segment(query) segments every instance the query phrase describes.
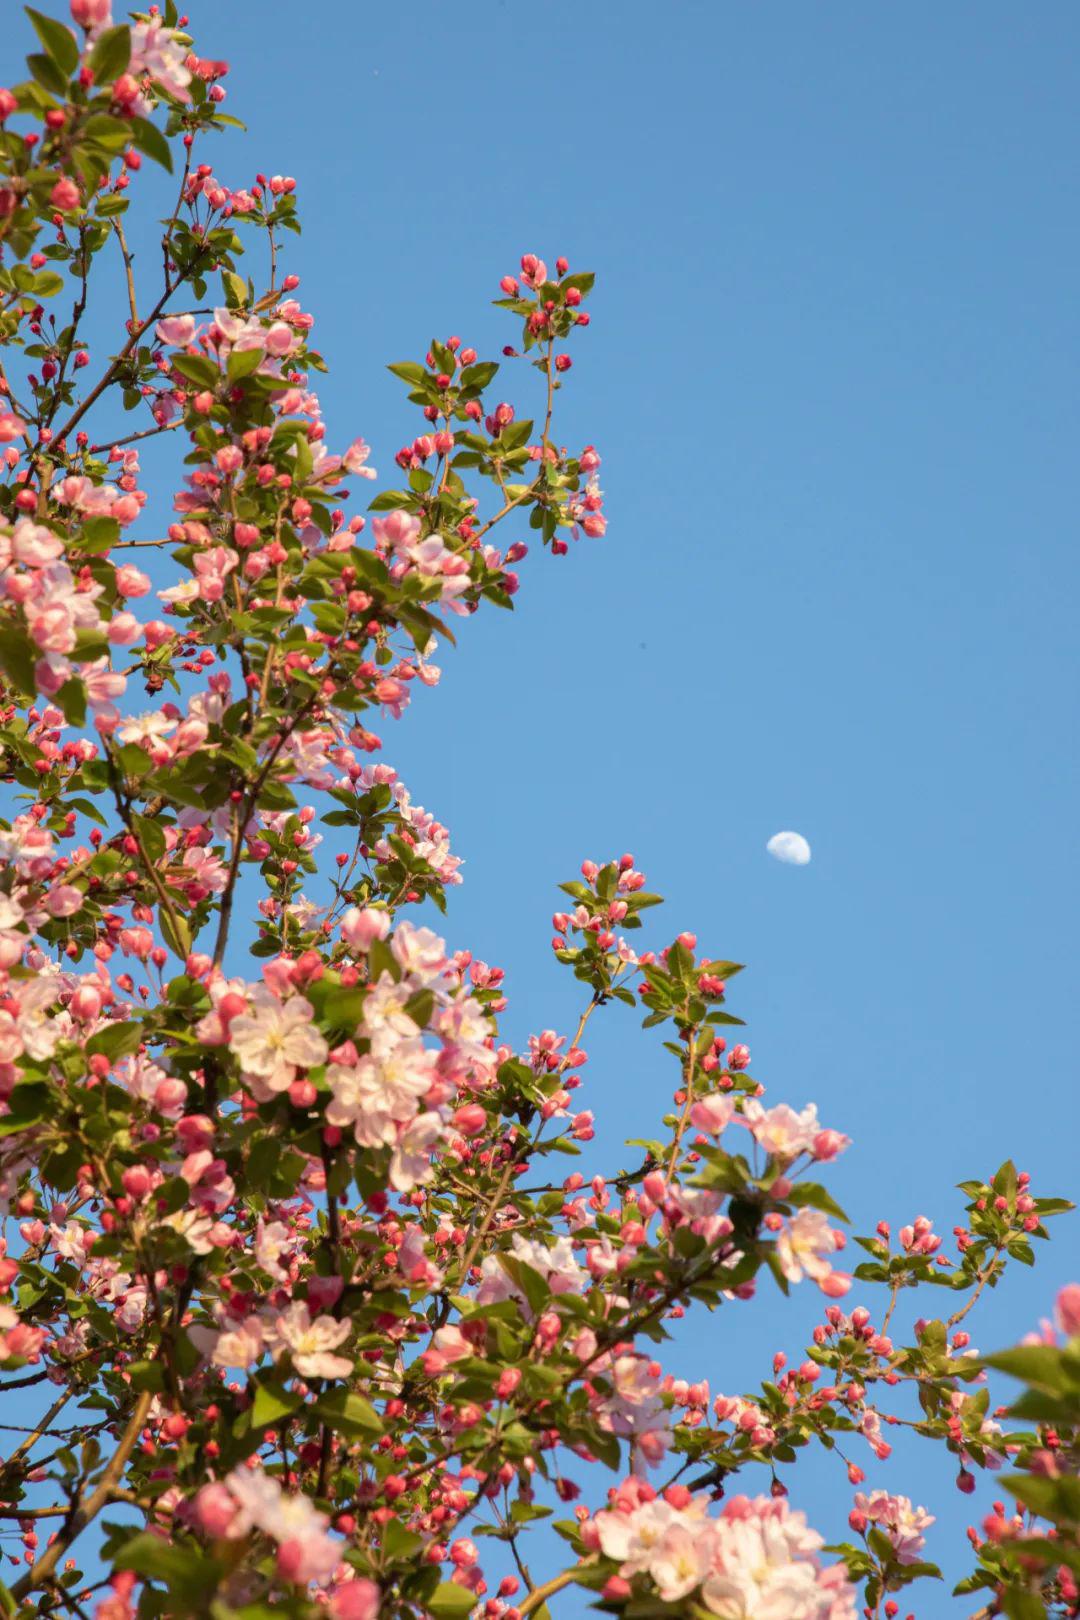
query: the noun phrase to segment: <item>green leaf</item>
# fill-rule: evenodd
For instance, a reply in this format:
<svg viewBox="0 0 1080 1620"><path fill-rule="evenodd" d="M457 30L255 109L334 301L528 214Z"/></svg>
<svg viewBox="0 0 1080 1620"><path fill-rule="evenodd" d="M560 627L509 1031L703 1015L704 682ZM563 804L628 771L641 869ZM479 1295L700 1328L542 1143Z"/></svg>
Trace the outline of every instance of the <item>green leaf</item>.
<svg viewBox="0 0 1080 1620"><path fill-rule="evenodd" d="M63 291L65 283L62 276L54 271L41 271L35 276L33 290L36 295L43 298L52 297Z"/></svg>
<svg viewBox="0 0 1080 1620"><path fill-rule="evenodd" d="M164 941L179 959L186 960L192 949L192 935L190 926L183 916L175 912L171 914L163 909L158 916Z"/></svg>
<svg viewBox="0 0 1080 1620"><path fill-rule="evenodd" d="M137 148L159 164L170 173L174 170L171 149L167 140L160 130L146 118L136 117L131 120L134 142Z"/></svg>
<svg viewBox="0 0 1080 1620"><path fill-rule="evenodd" d="M71 30L59 21L44 15L27 5L25 10L41 42L52 59L67 78L71 77L78 65L79 59L79 47Z"/></svg>
<svg viewBox="0 0 1080 1620"><path fill-rule="evenodd" d="M49 1087L43 1082L24 1080L16 1085L9 1098L9 1110L0 1120L0 1136L10 1135L39 1122L52 1110L53 1102Z"/></svg>
<svg viewBox="0 0 1080 1620"><path fill-rule="evenodd" d="M166 846L165 835L159 821L139 814L131 814L132 825L142 849L153 863L159 862L165 853Z"/></svg>
<svg viewBox="0 0 1080 1620"><path fill-rule="evenodd" d="M424 1546L424 1538L415 1532L407 1529L399 1520L391 1519L383 1528L381 1536L381 1547L384 1554L393 1561L414 1560L415 1556Z"/></svg>
<svg viewBox="0 0 1080 1620"><path fill-rule="evenodd" d="M252 1425L256 1428L266 1428L279 1423L282 1418L289 1416L297 1410L302 1403L300 1396L277 1385L259 1382L257 1386L251 1416Z"/></svg>
<svg viewBox="0 0 1080 1620"><path fill-rule="evenodd" d="M99 37L91 53L88 65L97 85L110 85L126 71L130 62L131 46L131 35L128 25L118 25L104 31Z"/></svg>
<svg viewBox="0 0 1080 1620"><path fill-rule="evenodd" d="M1054 1347L1046 1345L1026 1345L985 1357L986 1364L1039 1389L1053 1394L1064 1393L1071 1386L1063 1365L1062 1353Z"/></svg>
<svg viewBox="0 0 1080 1620"><path fill-rule="evenodd" d="M785 1200L797 1208L808 1207L825 1213L836 1219L847 1222L848 1218L841 1206L837 1203L822 1185L810 1182L797 1182Z"/></svg>
<svg viewBox="0 0 1080 1620"><path fill-rule="evenodd" d="M392 512L397 507L405 507L416 504L416 497L406 489L382 489L368 508L369 512Z"/></svg>
<svg viewBox="0 0 1080 1620"><path fill-rule="evenodd" d="M1048 1216L1070 1212L1075 1208L1075 1204L1070 1200L1062 1198L1037 1198L1034 1202L1036 1211L1040 1216Z"/></svg>
<svg viewBox="0 0 1080 1620"><path fill-rule="evenodd" d="M551 1295L551 1290L547 1280L531 1267L516 1257L506 1253L499 1253L496 1257L504 1270L523 1292L534 1315L539 1315L546 1305ZM558 1147L558 1139L548 1144L549 1147Z"/></svg>
<svg viewBox="0 0 1080 1620"><path fill-rule="evenodd" d="M462 1586L448 1582L442 1582L425 1601L425 1607L436 1620L463 1620L477 1604L476 1595Z"/></svg>
<svg viewBox="0 0 1080 1620"><path fill-rule="evenodd" d="M36 687L34 670L37 659L37 650L27 634L19 628L12 627L9 620L0 632L0 665L12 683L25 693L31 695L35 693Z"/></svg>
<svg viewBox="0 0 1080 1620"><path fill-rule="evenodd" d="M76 630L76 644L71 655L79 662L90 662L108 655L110 649L106 637L91 627L81 627Z"/></svg>
<svg viewBox="0 0 1080 1620"><path fill-rule="evenodd" d="M222 270L222 281L225 292L228 307L235 308L246 304L249 296L247 282L238 273L228 270Z"/></svg>
<svg viewBox="0 0 1080 1620"><path fill-rule="evenodd" d="M163 1366L159 1361L142 1360L130 1364L126 1370L131 1387L141 1391L149 1390L155 1393L163 1393L165 1386Z"/></svg>
<svg viewBox="0 0 1080 1620"><path fill-rule="evenodd" d="M134 1021L123 1021L113 1023L98 1031L87 1041L85 1050L89 1056L103 1054L113 1061L121 1057L135 1054L145 1034L142 1024Z"/></svg>
<svg viewBox="0 0 1080 1620"><path fill-rule="evenodd" d="M27 58L27 64L34 78L43 88L59 98L66 98L68 87L68 80L50 56L43 53L34 53Z"/></svg>
<svg viewBox="0 0 1080 1620"><path fill-rule="evenodd" d="M106 819L90 800L80 797L75 797L64 801L65 810L73 810L85 816L100 826L107 825Z"/></svg>
<svg viewBox="0 0 1080 1620"><path fill-rule="evenodd" d="M1041 1599L1029 1591L1017 1588L1011 1588L1004 1593L1004 1611L1009 1620L1046 1620L1046 1610Z"/></svg>
<svg viewBox="0 0 1080 1620"><path fill-rule="evenodd" d="M187 379L195 383L201 388L214 389L221 380L221 375L216 365L206 357L181 353L173 356L171 361L172 367Z"/></svg>
<svg viewBox="0 0 1080 1620"><path fill-rule="evenodd" d="M76 727L82 727L85 723L87 709L85 689L81 680L73 678L64 682L57 692L55 699L69 724Z"/></svg>
<svg viewBox="0 0 1080 1620"><path fill-rule="evenodd" d="M187 1596L215 1588L221 1576L221 1565L207 1556L206 1549L191 1542L181 1544L150 1532L143 1532L126 1542L113 1557L113 1564L116 1569L134 1571L145 1579L163 1582L173 1596Z"/></svg>
<svg viewBox="0 0 1080 1620"><path fill-rule="evenodd" d="M255 372L265 356L261 349L254 348L243 350L234 349L230 354L227 364L227 378L230 383L241 380Z"/></svg>
<svg viewBox="0 0 1080 1620"><path fill-rule="evenodd" d="M467 389L483 389L489 384L499 370L499 365L495 362L478 362L463 369L458 380L461 387Z"/></svg>
<svg viewBox="0 0 1080 1620"><path fill-rule="evenodd" d="M382 1435L384 1425L377 1412L370 1402L358 1394L343 1390L336 1390L318 1401L316 1411L332 1429L348 1438L358 1438Z"/></svg>
<svg viewBox="0 0 1080 1620"><path fill-rule="evenodd" d="M1067 1525L1080 1525L1080 1480L1073 1477L1051 1477L1017 1474L1004 1477L1002 1482L1018 1501L1042 1517Z"/></svg>
<svg viewBox="0 0 1080 1620"><path fill-rule="evenodd" d="M387 369L396 376L415 386L428 379L429 375L423 366L410 362L390 364Z"/></svg>
<svg viewBox="0 0 1080 1620"><path fill-rule="evenodd" d="M323 1010L323 1015L328 1024L354 1033L362 1016L366 997L363 988L340 986L328 993Z"/></svg>
<svg viewBox="0 0 1080 1620"><path fill-rule="evenodd" d="M98 552L107 550L119 539L119 524L116 519L100 516L92 516L84 520L82 532L78 542L80 549Z"/></svg>

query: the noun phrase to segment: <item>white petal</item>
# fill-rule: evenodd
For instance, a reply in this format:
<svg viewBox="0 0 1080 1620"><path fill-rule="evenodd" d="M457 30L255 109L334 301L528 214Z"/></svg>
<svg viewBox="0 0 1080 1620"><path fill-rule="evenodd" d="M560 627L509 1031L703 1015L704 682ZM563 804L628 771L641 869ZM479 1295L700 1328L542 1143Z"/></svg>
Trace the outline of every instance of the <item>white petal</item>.
<svg viewBox="0 0 1080 1620"><path fill-rule="evenodd" d="M766 846L767 851L776 859L786 864L805 865L809 863L811 858L811 849L806 839L801 835L792 831L782 831L771 837Z"/></svg>

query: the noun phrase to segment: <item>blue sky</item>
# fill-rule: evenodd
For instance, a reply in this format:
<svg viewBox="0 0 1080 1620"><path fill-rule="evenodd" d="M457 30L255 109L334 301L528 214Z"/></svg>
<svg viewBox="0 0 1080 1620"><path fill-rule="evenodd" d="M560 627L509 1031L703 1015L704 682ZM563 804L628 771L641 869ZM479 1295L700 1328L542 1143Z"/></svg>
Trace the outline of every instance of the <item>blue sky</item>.
<svg viewBox="0 0 1080 1620"><path fill-rule="evenodd" d="M448 920L449 939L508 969L511 1034L574 1024L577 988L547 948L557 886L582 860L631 851L670 904L654 917L658 944L691 927L706 950L750 964L731 995L772 1100L813 1101L856 1142L829 1182L862 1229L927 1213L948 1233L960 1210L952 1185L1013 1155L1044 1193L1075 1193L1078 770L1075 509L1078 344L1075 90L1080 14L1070 4L744 5L727 0L554 4L537 13L496 1L370 6L324 0L315 9L233 0L192 7L199 50L234 61L227 108L250 125L211 154L226 183L247 184L256 169L295 174L305 233L286 253L333 370L320 389L335 445L363 433L388 484L394 450L420 428L385 362L421 357L430 338L455 332L490 356L516 332L488 303L525 250L599 273L556 435L600 448L610 532L560 560L531 554L514 616L491 610L466 624L443 681L383 736L416 798L448 823L467 867ZM584 1098L597 1112L610 1169L622 1137L648 1134L675 1080L668 1060L625 1008L596 1020ZM688 1326L667 1363L733 1393L765 1376L774 1346L797 1355L821 1301L805 1291ZM977 1343L1007 1342L1048 1312L1056 1285L1080 1274L1076 1220L985 1312ZM930 1553L958 1574L973 1509L927 1456L905 1447L870 1482L909 1492L940 1514ZM850 1502L842 1474L811 1464L787 1477L826 1531L839 1530ZM809 837L815 858L805 870L775 865L763 845L787 826ZM526 409L534 373L510 369L499 394ZM931 1592L916 1612L943 1614L949 1603Z"/></svg>
<svg viewBox="0 0 1080 1620"><path fill-rule="evenodd" d="M449 938L508 969L512 1034L573 1025L577 988L547 952L556 883L590 858L630 851L669 901L655 927L695 929L705 949L749 963L732 996L773 1099L810 1100L856 1143L830 1181L861 1229L927 1212L947 1233L960 1212L954 1184L1013 1155L1047 1193L1075 1193L1078 770L1075 506L1078 359L1075 81L1080 15L1066 3L779 7L706 2L552 5L540 16L503 3L364 7L324 0L306 32L295 9L239 1L193 12L200 49L234 60L228 106L252 131L221 145L220 173L237 184L254 168L295 174L306 234L289 254L333 369L321 391L335 442L363 432L391 483L393 451L418 429L385 362L421 356L429 338L456 333L489 355L515 334L488 302L524 250L598 272L592 326L578 344L558 437L599 446L610 533L560 560L530 555L514 616L490 612L466 624L441 686L384 736L416 798L449 823L467 875L450 908ZM797 1354L821 1301L805 1292L688 1326L668 1363L730 1393L765 1377L773 1346ZM616 1167L622 1137L648 1133L674 1082L664 1054L625 1008L596 1021L586 1091ZM974 1508L927 1451L903 1446L870 1482L909 1492L939 1514L931 1554L959 1574ZM1008 1342L1047 1312L1056 1285L1080 1273L1076 1221L986 1309L977 1343ZM841 1472L814 1463L788 1477L827 1533L839 1531L850 1502ZM786 826L810 838L815 860L805 870L776 865L763 844ZM500 395L526 408L533 373L510 369ZM916 1612L943 1614L947 1600L928 1591Z"/></svg>

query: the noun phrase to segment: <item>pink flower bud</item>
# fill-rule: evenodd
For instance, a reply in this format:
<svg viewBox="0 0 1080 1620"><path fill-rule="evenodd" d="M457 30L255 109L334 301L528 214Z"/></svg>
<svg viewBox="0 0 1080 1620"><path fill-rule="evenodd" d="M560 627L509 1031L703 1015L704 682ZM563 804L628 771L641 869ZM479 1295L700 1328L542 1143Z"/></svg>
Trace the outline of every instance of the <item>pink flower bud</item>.
<svg viewBox="0 0 1080 1620"><path fill-rule="evenodd" d="M453 1116L453 1125L463 1136L470 1137L478 1135L483 1132L487 1124L487 1116L483 1107L478 1103L470 1103L458 1109Z"/></svg>
<svg viewBox="0 0 1080 1620"><path fill-rule="evenodd" d="M132 1198L141 1201L149 1191L152 1183L152 1179L150 1173L145 1166L136 1165L126 1168L122 1175L122 1183L126 1193Z"/></svg>
<svg viewBox="0 0 1080 1620"><path fill-rule="evenodd" d="M337 1587L330 1601L330 1612L335 1620L378 1620L381 1601L379 1588L372 1580L358 1576Z"/></svg>
<svg viewBox="0 0 1080 1620"><path fill-rule="evenodd" d="M561 1320L555 1312L544 1312L537 1322L537 1332L541 1340L553 1342L558 1338L561 1331Z"/></svg>
<svg viewBox="0 0 1080 1620"><path fill-rule="evenodd" d="M81 198L79 188L72 179L62 175L56 182L50 192L50 201L54 207L63 212L69 212L79 207Z"/></svg>
<svg viewBox="0 0 1080 1620"><path fill-rule="evenodd" d="M237 1512L237 1504L225 1485L220 1483L211 1483L201 1488L195 1499L195 1515L200 1526L210 1537L219 1538L225 1536Z"/></svg>
<svg viewBox="0 0 1080 1620"><path fill-rule="evenodd" d="M822 1292L829 1298L837 1298L842 1297L850 1291L853 1279L851 1275L836 1271L832 1271L819 1280L819 1286Z"/></svg>
<svg viewBox="0 0 1080 1620"><path fill-rule="evenodd" d="M74 22L87 29L108 25L111 20L111 0L71 0L71 14Z"/></svg>
<svg viewBox="0 0 1080 1620"><path fill-rule="evenodd" d="M91 985L81 985L73 994L69 1003L69 1010L73 1017L82 1022L91 1022L99 1016L102 1008L102 997L100 991Z"/></svg>
<svg viewBox="0 0 1080 1620"><path fill-rule="evenodd" d="M608 1578L602 1589L602 1595L607 1601L618 1602L628 1598L631 1594L631 1585L625 1578L616 1575Z"/></svg>
<svg viewBox="0 0 1080 1620"><path fill-rule="evenodd" d="M1059 1329L1068 1338L1080 1337L1080 1284L1073 1283L1063 1286L1057 1296L1055 1307L1055 1315Z"/></svg>

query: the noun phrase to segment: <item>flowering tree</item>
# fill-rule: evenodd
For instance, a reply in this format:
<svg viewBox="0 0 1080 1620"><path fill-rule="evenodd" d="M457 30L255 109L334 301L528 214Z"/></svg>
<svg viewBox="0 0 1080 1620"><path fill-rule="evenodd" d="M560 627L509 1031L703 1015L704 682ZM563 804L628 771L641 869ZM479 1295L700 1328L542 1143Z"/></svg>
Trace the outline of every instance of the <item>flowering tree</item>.
<svg viewBox="0 0 1080 1620"><path fill-rule="evenodd" d="M1008 1492L973 1539L981 1614L1076 1615L1079 1565L1080 1288L1062 1293L1055 1330L992 1361L1028 1386L1004 1428L965 1324L980 1298L1068 1203L1038 1196L1011 1165L965 1186L969 1214L948 1257L926 1218L864 1238L854 1274L840 1268L845 1217L815 1174L848 1144L809 1107L766 1104L725 998L739 965L712 957L690 933L638 948L652 894L630 856L583 865L554 921L553 954L581 984L581 1018L571 1036L545 1030L517 1052L499 1034L503 975L410 916L460 880L446 829L408 796L372 729L438 680L434 647L486 602L510 608L527 546L493 531L527 532L553 552L605 532L594 448L570 455L554 436L554 409L594 277L526 255L497 300L521 331L505 355L538 371L538 414L529 421L491 394L500 367L452 337L393 370L424 417L370 523L345 509L373 474L363 439L332 452L310 376L325 367L278 250L297 223L292 178L230 188L200 159L223 114L225 64L198 56L173 5L114 24L108 0L71 0L72 25L27 9L37 41L26 82L0 92L0 447L0 757L11 813L0 829L0 1190L10 1222L0 1260L0 1389L18 1442L0 1465L0 1517L23 1546L0 1609L101 1620L200 1614L226 1620L423 1616L523 1620L575 1582L606 1612L748 1620L837 1620L899 1612L894 1592L937 1571L921 1557L930 1514L882 1486L888 1427L902 1420L956 1455L961 1489L1009 1456ZM666 1376L657 1355L672 1322L692 1306L731 1315L748 1307L762 1273L784 1291L804 1281L828 1302L805 1358L742 1396ZM589 1020L638 1008L667 1038L674 1103L628 1173L566 1170L593 1136L592 1114L576 1107ZM828 1549L788 1499L787 1469L810 1443L838 1458L854 1540ZM156 287L138 285L123 223L144 159L180 173ZM139 441L168 434L186 453L168 532L155 538L139 479ZM83 338L91 289L111 306L114 277L128 309L113 355L94 358ZM913 1287L930 1301L903 1342L893 1312ZM250 234L266 249L254 278L239 268ZM854 1277L882 1302L847 1308Z"/></svg>

